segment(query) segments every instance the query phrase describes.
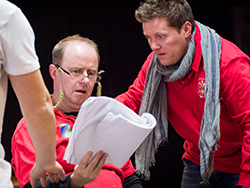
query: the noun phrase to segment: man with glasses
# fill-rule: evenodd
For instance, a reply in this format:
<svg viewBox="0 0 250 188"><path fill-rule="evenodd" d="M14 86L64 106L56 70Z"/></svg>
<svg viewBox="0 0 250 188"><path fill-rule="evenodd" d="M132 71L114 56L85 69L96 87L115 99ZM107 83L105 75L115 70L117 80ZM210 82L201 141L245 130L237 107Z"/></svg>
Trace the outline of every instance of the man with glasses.
<svg viewBox="0 0 250 188"><path fill-rule="evenodd" d="M78 35L74 35L61 40L54 48L52 54L52 63L49 68L50 74L54 84L54 91L52 98L56 120L56 144L57 160L62 166L66 174L66 180L52 183L47 180L48 187L86 187L113 187L120 188L124 187L133 188L142 188L140 180L135 174L135 169L129 159L122 168L118 168L111 164L104 164L107 154L99 151L89 164L88 162L94 153L88 152L82 159L79 165L68 164L63 158L69 139L76 116L82 104L87 98L91 96L95 84L98 83L97 92L99 96L101 91L101 86L100 82L101 78L100 73L98 70L100 59L97 45L92 41L86 38L81 37ZM32 166L35 162L34 148L30 139L27 133L27 128L24 118L18 124L12 139L12 152L13 158L11 163L21 188L26 187L30 187L29 176ZM37 187L41 187L40 181Z"/></svg>

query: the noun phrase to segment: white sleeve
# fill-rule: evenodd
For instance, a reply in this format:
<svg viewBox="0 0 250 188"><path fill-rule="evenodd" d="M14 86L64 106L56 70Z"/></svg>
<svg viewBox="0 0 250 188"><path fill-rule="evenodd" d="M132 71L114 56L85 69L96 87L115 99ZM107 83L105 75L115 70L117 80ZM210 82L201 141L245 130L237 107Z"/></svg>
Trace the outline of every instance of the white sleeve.
<svg viewBox="0 0 250 188"><path fill-rule="evenodd" d="M9 16L6 21L7 22L2 24L0 37L2 47L3 65L4 68L7 73L13 75L20 75L29 73L34 71L40 68L40 64L39 64L37 55L36 55L34 43L35 39L34 33L28 21L20 9L15 6L12 6L12 9L7 11L7 13Z"/></svg>

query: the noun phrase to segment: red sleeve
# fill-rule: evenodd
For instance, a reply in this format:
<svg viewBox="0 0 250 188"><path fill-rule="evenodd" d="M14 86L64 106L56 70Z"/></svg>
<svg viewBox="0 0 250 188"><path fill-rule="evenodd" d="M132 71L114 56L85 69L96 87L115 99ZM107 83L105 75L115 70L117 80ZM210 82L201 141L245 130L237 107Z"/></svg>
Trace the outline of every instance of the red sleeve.
<svg viewBox="0 0 250 188"><path fill-rule="evenodd" d="M147 70L153 56L153 52L151 53L150 53L142 67L137 77L133 83L125 93L118 95L115 99L119 101L137 113L139 113L139 110L141 102L142 95L144 87Z"/></svg>
<svg viewBox="0 0 250 188"><path fill-rule="evenodd" d="M131 175L135 172L135 168L134 168L130 159L124 164L125 165L121 168L122 170L124 175L124 179L125 178Z"/></svg>
<svg viewBox="0 0 250 188"><path fill-rule="evenodd" d="M240 179L238 185L250 187L250 99L249 101L250 95L250 60L248 56L244 54L239 50L237 46L226 40L222 38L221 75L221 98L223 102L227 106L228 113L232 120L235 125L242 131L243 141L242 152L241 156L242 160L240 168L241 170Z"/></svg>
<svg viewBox="0 0 250 188"><path fill-rule="evenodd" d="M21 188L30 181L30 173L34 164L35 164L35 150L27 129L26 123L23 117L19 122L12 138L12 150L11 148L12 153L12 157L11 164L15 174L18 180L20 187Z"/></svg>

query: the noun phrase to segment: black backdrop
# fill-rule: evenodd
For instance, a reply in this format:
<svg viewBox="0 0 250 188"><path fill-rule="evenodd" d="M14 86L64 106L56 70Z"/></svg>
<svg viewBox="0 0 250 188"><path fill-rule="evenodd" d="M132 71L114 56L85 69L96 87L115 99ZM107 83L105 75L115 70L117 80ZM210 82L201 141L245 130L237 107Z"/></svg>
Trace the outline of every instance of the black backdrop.
<svg viewBox="0 0 250 188"><path fill-rule="evenodd" d="M69 1L49 0L10 0L15 4L20 7L28 19L35 33L36 39L36 49L41 65L41 70L46 84L50 92L52 92L52 81L49 75L48 67L51 62L51 52L54 45L61 39L69 35L77 34L94 40L99 46L101 59L100 68L106 70L102 80L103 90L103 95L113 97L127 90L128 86L133 82L140 68L150 51L148 44L142 33L141 25L134 19L134 12L139 4L139 0L73 0ZM183 139L178 136L170 124L169 131L169 142L160 148L156 156L156 166L151 168L151 180L148 182L144 182L144 187L165 187L176 188L180 186L181 177L183 165L181 160ZM227 0L188 0L191 6L196 20L215 29L220 35L229 40L234 41L233 33L238 29L233 27L233 19L235 15L233 11L233 7L238 6L249 6L250 2L238 0L231 1ZM11 146L10 141L16 125L21 116L17 100L10 85L9 86L2 141L6 151L6 160L11 161L11 154L10 150Z"/></svg>

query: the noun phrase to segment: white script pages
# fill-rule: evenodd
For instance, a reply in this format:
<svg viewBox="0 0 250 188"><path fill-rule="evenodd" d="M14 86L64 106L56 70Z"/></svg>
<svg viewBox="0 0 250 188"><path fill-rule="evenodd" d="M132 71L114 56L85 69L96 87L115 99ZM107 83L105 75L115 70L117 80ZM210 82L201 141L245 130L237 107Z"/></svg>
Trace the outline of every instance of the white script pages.
<svg viewBox="0 0 250 188"><path fill-rule="evenodd" d="M64 158L68 163L79 164L82 158L88 151L92 151L94 155L101 150L108 154L106 161L106 163L111 163L119 168L122 167L156 125L156 121L153 115L149 113L144 113L140 116L126 106L112 98L106 97L89 97L82 105L75 122L65 153Z"/></svg>

